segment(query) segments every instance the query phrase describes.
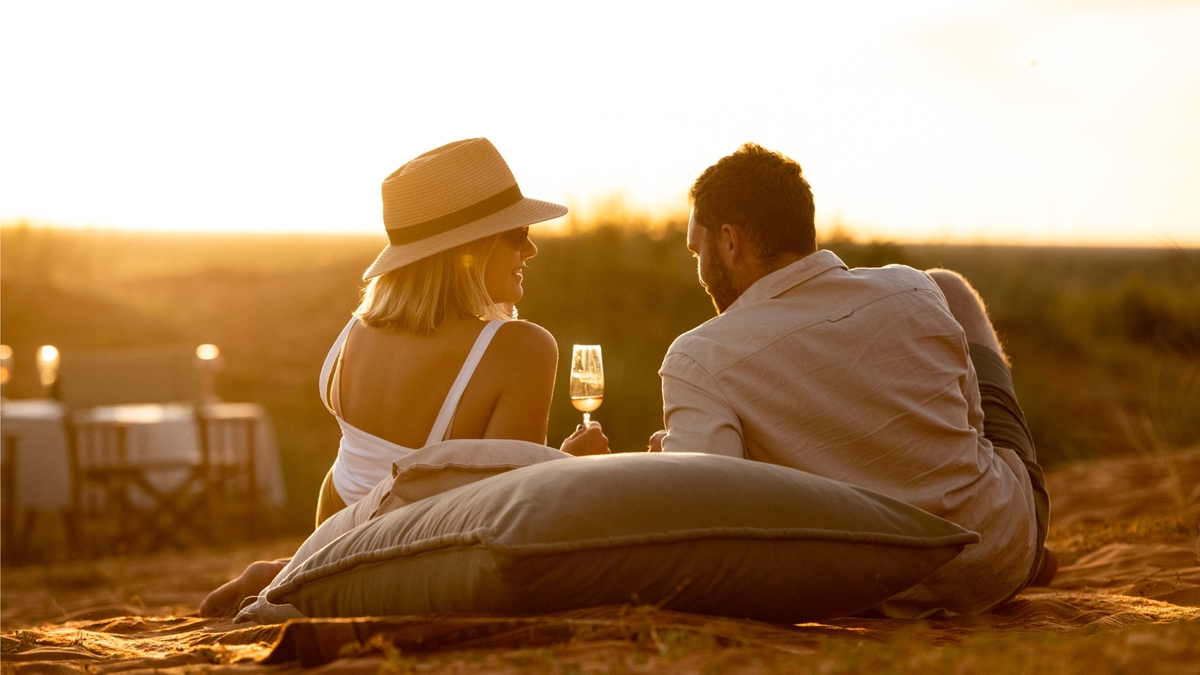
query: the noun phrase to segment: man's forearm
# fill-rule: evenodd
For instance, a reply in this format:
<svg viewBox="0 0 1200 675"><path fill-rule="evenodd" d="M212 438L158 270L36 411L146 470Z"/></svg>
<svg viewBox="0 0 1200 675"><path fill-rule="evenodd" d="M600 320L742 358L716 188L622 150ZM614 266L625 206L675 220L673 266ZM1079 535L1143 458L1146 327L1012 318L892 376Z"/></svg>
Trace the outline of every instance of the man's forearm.
<svg viewBox="0 0 1200 675"><path fill-rule="evenodd" d="M716 381L703 368L687 357L669 355L661 371L663 382L665 437L660 438L664 452L697 452L738 457L745 456L741 422L721 393Z"/></svg>

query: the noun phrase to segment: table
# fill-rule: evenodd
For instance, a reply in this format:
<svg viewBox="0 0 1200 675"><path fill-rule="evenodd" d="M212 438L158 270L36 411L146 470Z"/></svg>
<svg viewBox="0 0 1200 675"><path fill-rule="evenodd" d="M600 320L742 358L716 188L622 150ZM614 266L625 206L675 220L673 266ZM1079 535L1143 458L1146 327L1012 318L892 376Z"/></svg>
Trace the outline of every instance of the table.
<svg viewBox="0 0 1200 675"><path fill-rule="evenodd" d="M59 402L48 400L13 400L0 403L0 431L6 439L16 438L16 504L18 508L35 508L51 510L66 509L70 500L70 473L66 434L63 422L65 409Z"/></svg>
<svg viewBox="0 0 1200 675"><path fill-rule="evenodd" d="M70 498L70 471L62 407L57 402L36 400L7 402L0 399L0 432L3 436L4 470L3 516L0 520L3 543L3 558L5 562L21 562L39 543L34 536L39 528L39 514L46 512L64 514ZM55 517L49 524L57 525L62 521Z"/></svg>
<svg viewBox="0 0 1200 675"><path fill-rule="evenodd" d="M68 413L75 424L112 424L124 428L127 465L144 468L145 479L158 490L168 491L184 483L194 473L188 468L201 466L203 456L196 414L213 419L253 419L254 473L258 503L275 509L282 508L286 500L282 470L272 425L264 407L250 403L214 403L197 409L188 404L157 404L105 406L68 412L60 402L49 400L13 400L0 403L0 427L6 442L15 441L15 504L19 510L31 509L64 513L71 508L72 477L66 425ZM84 435L80 437L79 450L81 461L86 463L95 450ZM244 435L224 439L223 449L228 452L251 441ZM131 495L131 499L141 506L147 505L147 495Z"/></svg>
<svg viewBox="0 0 1200 675"><path fill-rule="evenodd" d="M190 478L194 467L201 465L202 456L195 418L191 406L179 404L138 404L132 405L94 407L71 412L71 420L80 430L95 425L120 426L124 431L126 456L120 465L97 444L98 434L81 433L77 434L79 459L81 466L139 469L151 488L161 492L168 492L177 488ZM155 507L154 501L145 494L136 492L128 496L134 505L143 509ZM84 498L95 499L99 496L89 492Z"/></svg>
<svg viewBox="0 0 1200 675"><path fill-rule="evenodd" d="M64 419L65 407L55 400L7 400L0 405L0 428L5 436L16 436L18 445L17 464L18 506L61 510L70 504L70 470ZM98 407L76 414L82 419L128 423L131 429L130 444L130 460L149 463L164 459L175 461L186 459L199 464L201 454L195 422L195 412L191 406L174 404L148 404ZM205 407L206 414L216 417L248 416L256 418L255 437L256 483L264 504L281 509L286 501L282 470L272 424L264 408L254 403L215 403Z"/></svg>

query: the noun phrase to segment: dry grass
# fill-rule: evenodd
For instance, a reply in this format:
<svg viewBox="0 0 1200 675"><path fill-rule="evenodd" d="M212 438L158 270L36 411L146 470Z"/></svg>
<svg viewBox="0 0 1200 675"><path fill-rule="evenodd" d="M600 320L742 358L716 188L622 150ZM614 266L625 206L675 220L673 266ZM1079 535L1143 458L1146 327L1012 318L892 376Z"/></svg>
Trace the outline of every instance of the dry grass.
<svg viewBox="0 0 1200 675"><path fill-rule="evenodd" d="M1061 564L1065 566L1073 564L1081 557L1115 543L1147 544L1158 543L1193 545L1198 543L1196 520L1185 513L1163 515L1159 514L1137 516L1133 519L1113 522L1077 522L1065 527L1051 527L1048 536L1048 545L1058 554Z"/></svg>

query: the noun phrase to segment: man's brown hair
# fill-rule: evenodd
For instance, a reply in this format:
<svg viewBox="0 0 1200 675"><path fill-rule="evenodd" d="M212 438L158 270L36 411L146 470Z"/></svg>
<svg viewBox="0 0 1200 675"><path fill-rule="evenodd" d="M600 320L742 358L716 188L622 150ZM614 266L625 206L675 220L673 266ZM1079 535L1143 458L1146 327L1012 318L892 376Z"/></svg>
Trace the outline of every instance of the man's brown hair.
<svg viewBox="0 0 1200 675"><path fill-rule="evenodd" d="M736 151L709 167L697 178L690 191L695 223L706 229L706 236L712 241L722 224L731 224L740 227L757 256L765 260L771 260L786 252L804 256L816 250L813 195L799 164L781 153L768 150L754 143L745 143Z"/></svg>

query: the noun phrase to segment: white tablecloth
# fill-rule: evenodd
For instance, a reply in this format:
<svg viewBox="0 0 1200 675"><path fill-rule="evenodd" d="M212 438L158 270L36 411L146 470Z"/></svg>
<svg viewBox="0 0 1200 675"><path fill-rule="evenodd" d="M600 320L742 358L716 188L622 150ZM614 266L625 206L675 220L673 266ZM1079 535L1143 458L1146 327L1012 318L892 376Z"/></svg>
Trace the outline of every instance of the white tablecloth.
<svg viewBox="0 0 1200 675"><path fill-rule="evenodd" d="M11 436L17 439L16 466L16 504L21 508L64 509L69 505L71 480L66 436L63 421L63 407L56 402L47 400L15 400L3 402L0 406L0 431L7 440Z"/></svg>
<svg viewBox="0 0 1200 675"><path fill-rule="evenodd" d="M43 400L6 401L0 408L0 426L5 437L17 437L17 506L64 510L69 506L71 481L63 407L56 402ZM123 422L128 425L128 460L133 463L150 465L159 462L199 464L202 459L194 411L188 405L155 405L118 406L94 408L78 413L83 418L99 421ZM256 480L263 503L281 508L286 500L282 472L272 425L264 409L256 404L231 403L208 406L206 414L216 416L252 416L256 418L255 444ZM181 479L177 474L165 470L158 476L149 476L157 486L165 488ZM85 458L88 450L84 441L79 451Z"/></svg>

